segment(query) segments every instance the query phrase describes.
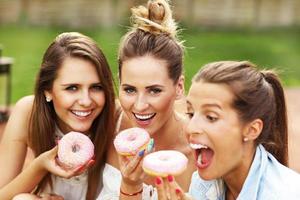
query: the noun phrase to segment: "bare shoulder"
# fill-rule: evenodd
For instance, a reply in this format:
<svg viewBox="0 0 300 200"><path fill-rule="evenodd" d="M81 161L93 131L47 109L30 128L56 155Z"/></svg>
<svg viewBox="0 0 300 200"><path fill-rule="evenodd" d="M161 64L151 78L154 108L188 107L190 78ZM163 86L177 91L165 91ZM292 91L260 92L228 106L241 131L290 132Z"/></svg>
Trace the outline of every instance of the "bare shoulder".
<svg viewBox="0 0 300 200"><path fill-rule="evenodd" d="M24 97L19 100L18 101L13 108L11 113L4 133L4 137L10 137L24 141L27 141L27 137L29 121L30 116L34 99L34 96L28 96Z"/></svg>

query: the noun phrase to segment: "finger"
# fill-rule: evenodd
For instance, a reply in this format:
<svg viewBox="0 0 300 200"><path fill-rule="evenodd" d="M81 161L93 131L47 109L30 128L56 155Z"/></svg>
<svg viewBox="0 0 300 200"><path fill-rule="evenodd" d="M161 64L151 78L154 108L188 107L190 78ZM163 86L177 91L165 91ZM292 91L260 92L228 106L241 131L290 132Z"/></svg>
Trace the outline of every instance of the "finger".
<svg viewBox="0 0 300 200"><path fill-rule="evenodd" d="M153 152L154 148L154 140L155 139L151 138L149 143L146 149L146 153L145 151L146 154Z"/></svg>
<svg viewBox="0 0 300 200"><path fill-rule="evenodd" d="M157 189L158 197L159 200L167 200L167 191L165 189L164 184L162 178L158 177L156 177L155 181L155 185Z"/></svg>
<svg viewBox="0 0 300 200"><path fill-rule="evenodd" d="M90 159L92 160L88 160L85 164L79 166L73 170L73 173L76 175L82 174L84 172L90 167L93 165L94 165L95 161L96 160Z"/></svg>
<svg viewBox="0 0 300 200"><path fill-rule="evenodd" d="M125 176L127 176L132 173L136 169L143 157L145 150L140 151L135 157L134 155L134 158L127 163L128 164L122 167L124 169L122 169L124 177Z"/></svg>
<svg viewBox="0 0 300 200"><path fill-rule="evenodd" d="M177 185L174 179L174 176L170 175L168 175L167 178L167 183L169 190L170 198L173 199L178 199L176 191L177 187Z"/></svg>

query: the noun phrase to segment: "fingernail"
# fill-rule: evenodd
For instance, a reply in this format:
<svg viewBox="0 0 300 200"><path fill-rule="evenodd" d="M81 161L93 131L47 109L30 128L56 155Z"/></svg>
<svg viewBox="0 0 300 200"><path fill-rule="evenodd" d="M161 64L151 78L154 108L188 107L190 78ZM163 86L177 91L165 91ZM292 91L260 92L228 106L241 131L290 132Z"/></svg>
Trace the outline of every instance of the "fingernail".
<svg viewBox="0 0 300 200"><path fill-rule="evenodd" d="M90 160L89 163L90 167L91 166L95 164L95 160Z"/></svg>
<svg viewBox="0 0 300 200"><path fill-rule="evenodd" d="M145 149L144 149L138 153L139 157L142 157L144 155Z"/></svg>
<svg viewBox="0 0 300 200"><path fill-rule="evenodd" d="M160 185L162 182L163 181L159 178L161 177L156 177L155 181L157 185Z"/></svg>
<svg viewBox="0 0 300 200"><path fill-rule="evenodd" d="M149 143L147 148L147 152L151 152L153 148L154 144L154 140L152 137Z"/></svg>
<svg viewBox="0 0 300 200"><path fill-rule="evenodd" d="M168 175L167 178L169 182L173 182L174 179L172 175Z"/></svg>
<svg viewBox="0 0 300 200"><path fill-rule="evenodd" d="M177 193L175 194L180 194L181 192L181 190L177 188L176 188L175 192Z"/></svg>

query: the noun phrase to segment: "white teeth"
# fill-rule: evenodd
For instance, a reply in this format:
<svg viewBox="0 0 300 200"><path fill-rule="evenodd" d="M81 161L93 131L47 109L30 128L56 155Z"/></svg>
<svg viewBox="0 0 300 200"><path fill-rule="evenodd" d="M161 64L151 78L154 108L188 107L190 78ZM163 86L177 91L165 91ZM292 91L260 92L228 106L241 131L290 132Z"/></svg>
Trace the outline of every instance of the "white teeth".
<svg viewBox="0 0 300 200"><path fill-rule="evenodd" d="M144 115L134 114L136 118L140 119L141 120L147 120L154 116L156 114L146 114Z"/></svg>
<svg viewBox="0 0 300 200"><path fill-rule="evenodd" d="M190 147L193 149L199 149L203 148L207 149L208 147L204 145L200 144L196 144L190 143Z"/></svg>
<svg viewBox="0 0 300 200"><path fill-rule="evenodd" d="M89 115L90 113L91 115L91 111L86 112L82 111L73 111L71 112L78 116L83 117L85 117Z"/></svg>
<svg viewBox="0 0 300 200"><path fill-rule="evenodd" d="M202 156L201 152L198 156L197 161L198 163L202 163Z"/></svg>

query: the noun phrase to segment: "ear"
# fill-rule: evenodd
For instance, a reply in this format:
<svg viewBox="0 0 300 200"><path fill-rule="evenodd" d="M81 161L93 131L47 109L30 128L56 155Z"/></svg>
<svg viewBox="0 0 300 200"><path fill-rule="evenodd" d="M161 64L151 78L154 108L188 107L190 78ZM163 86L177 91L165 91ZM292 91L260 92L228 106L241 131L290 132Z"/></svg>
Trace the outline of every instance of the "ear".
<svg viewBox="0 0 300 200"><path fill-rule="evenodd" d="M179 78L179 79L176 85L176 100L181 99L183 97L185 89L184 88L184 77L182 74Z"/></svg>
<svg viewBox="0 0 300 200"><path fill-rule="evenodd" d="M44 91L44 95L47 102L50 102L52 99L52 94L48 91Z"/></svg>
<svg viewBox="0 0 300 200"><path fill-rule="evenodd" d="M245 131L243 135L243 138L244 142L252 140L254 140L261 134L263 127L263 121L260 119L256 119L254 120L248 124Z"/></svg>

